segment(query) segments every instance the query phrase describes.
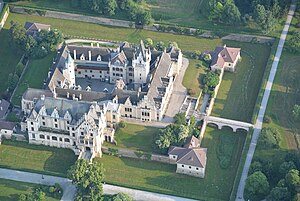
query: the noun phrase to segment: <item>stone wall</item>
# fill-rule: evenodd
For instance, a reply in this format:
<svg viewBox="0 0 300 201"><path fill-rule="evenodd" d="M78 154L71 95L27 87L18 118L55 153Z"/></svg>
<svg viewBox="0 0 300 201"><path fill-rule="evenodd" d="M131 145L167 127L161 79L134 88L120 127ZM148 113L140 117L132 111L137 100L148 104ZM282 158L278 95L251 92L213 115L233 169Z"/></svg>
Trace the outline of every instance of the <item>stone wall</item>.
<svg viewBox="0 0 300 201"><path fill-rule="evenodd" d="M169 157L165 155L152 154L144 152L140 152L126 149L120 148L114 148L102 147L102 152L106 154L112 154L117 155L123 157L138 159L145 160L149 160L164 163L171 164L175 164L177 163L173 160L169 159Z"/></svg>

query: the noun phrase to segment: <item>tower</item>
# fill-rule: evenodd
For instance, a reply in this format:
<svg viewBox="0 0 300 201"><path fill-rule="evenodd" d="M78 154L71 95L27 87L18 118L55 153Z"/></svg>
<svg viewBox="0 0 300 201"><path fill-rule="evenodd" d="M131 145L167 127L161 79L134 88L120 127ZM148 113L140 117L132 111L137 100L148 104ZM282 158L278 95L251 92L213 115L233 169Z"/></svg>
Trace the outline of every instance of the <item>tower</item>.
<svg viewBox="0 0 300 201"><path fill-rule="evenodd" d="M73 87L74 85L75 87L75 66L73 58L71 56L69 50L67 53L67 57L65 61L65 64L62 69L62 72L64 76L67 80L69 84L69 88Z"/></svg>
<svg viewBox="0 0 300 201"><path fill-rule="evenodd" d="M143 84L147 82L148 75L150 71L151 52L149 48L147 49L146 49L142 40L141 41L139 47L137 48L132 61L132 65L134 70L134 82L136 83Z"/></svg>

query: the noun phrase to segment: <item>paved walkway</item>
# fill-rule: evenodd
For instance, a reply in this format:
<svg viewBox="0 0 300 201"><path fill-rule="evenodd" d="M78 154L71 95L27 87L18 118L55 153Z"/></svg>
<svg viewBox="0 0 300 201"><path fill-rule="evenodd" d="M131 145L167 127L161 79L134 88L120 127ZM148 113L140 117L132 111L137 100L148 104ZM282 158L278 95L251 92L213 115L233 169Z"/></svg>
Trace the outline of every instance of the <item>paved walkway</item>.
<svg viewBox="0 0 300 201"><path fill-rule="evenodd" d="M0 168L0 178L23 182L39 184L48 185L53 185L58 182L63 189L63 193L62 201L70 201L74 200L74 196L76 192L76 188L73 185L69 179L60 177L44 175L35 173L24 172L22 171L12 170ZM160 194L137 190L105 184L104 183L103 188L105 194L115 194L121 192L125 193L133 197L134 200L139 201L194 201L194 200L183 198L172 196Z"/></svg>
<svg viewBox="0 0 300 201"><path fill-rule="evenodd" d="M268 101L271 91L273 83L276 73L284 45L288 32L290 24L292 20L296 7L296 1L294 0L293 1L289 11L287 18L286 23L282 32L275 56L270 73L266 87L265 91L264 92L262 101L259 112L258 117L254 126L254 130L249 149L243 170L238 189L236 201L240 201L244 200L243 196L245 185L246 180L251 163L255 150L258 138L262 129L263 119L266 109Z"/></svg>
<svg viewBox="0 0 300 201"><path fill-rule="evenodd" d="M184 58L183 59L183 65L179 73L174 82L173 90L168 105L164 118L162 120L163 123L167 123L168 124L173 123L173 117L179 112L181 105L182 105L187 94L187 90L186 89L182 84L183 79L185 74L185 72L189 64L189 63L188 59Z"/></svg>

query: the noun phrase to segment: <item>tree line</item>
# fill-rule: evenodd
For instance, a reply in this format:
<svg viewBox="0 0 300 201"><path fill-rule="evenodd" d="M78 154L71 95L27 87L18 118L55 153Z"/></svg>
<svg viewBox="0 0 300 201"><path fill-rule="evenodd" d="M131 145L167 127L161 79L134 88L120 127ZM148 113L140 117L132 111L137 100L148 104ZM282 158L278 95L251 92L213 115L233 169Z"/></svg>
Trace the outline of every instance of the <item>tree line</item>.
<svg viewBox="0 0 300 201"><path fill-rule="evenodd" d="M266 34L274 30L279 19L287 10L287 6L289 5L289 0L281 0L283 1L275 0L209 0L208 4L209 10L208 18L209 20L231 25L236 25L236 24L252 22L252 21L256 22L260 29Z"/></svg>

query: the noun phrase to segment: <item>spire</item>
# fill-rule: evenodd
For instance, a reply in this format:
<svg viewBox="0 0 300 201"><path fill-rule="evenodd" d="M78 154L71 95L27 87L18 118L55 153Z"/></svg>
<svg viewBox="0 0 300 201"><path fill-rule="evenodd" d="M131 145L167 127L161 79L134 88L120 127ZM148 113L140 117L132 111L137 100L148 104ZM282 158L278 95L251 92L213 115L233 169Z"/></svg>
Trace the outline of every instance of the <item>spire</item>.
<svg viewBox="0 0 300 201"><path fill-rule="evenodd" d="M74 61L72 57L71 56L70 52L68 50L67 52L67 57L65 63L65 67L68 68L69 64L73 64Z"/></svg>

